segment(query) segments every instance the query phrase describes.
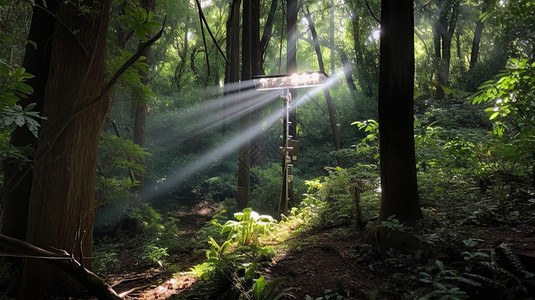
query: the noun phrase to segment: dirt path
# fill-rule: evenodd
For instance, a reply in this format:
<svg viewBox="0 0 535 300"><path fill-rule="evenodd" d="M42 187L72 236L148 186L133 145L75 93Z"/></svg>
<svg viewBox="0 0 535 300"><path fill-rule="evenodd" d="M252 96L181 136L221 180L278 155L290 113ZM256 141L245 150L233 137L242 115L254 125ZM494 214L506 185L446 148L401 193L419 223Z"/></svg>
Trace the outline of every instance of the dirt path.
<svg viewBox="0 0 535 300"><path fill-rule="evenodd" d="M189 272L179 273L175 271L154 269L141 272L134 272L123 274L113 274L107 277L107 282L113 287L115 291L126 299L167 299L172 296L178 294L189 287L196 282L197 278ZM181 232L179 239L188 240L208 222L216 211L216 206L213 202L206 200L187 203L173 214L173 217L179 220L179 228ZM204 256L194 256L186 252L183 256L176 258L181 261L172 262L180 265L180 269L186 271L195 265L202 262L205 258Z"/></svg>
<svg viewBox="0 0 535 300"><path fill-rule="evenodd" d="M327 232L321 232L304 239L297 248L280 252L274 259L273 265L263 273L266 279L281 278L284 286L298 299L304 299L308 295L314 299L328 295L339 295L351 299L368 299L368 291L375 289L378 285L378 279L369 271L367 266L355 263L354 255L355 251L354 246L362 233L357 232L348 237L336 236Z"/></svg>

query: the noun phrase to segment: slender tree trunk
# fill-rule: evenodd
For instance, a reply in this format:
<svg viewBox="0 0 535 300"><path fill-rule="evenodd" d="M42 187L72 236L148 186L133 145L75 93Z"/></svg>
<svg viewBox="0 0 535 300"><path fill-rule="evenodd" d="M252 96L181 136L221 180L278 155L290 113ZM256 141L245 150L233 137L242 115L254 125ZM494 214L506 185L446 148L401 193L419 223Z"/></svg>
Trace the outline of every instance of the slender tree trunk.
<svg viewBox="0 0 535 300"><path fill-rule="evenodd" d="M241 0L232 0L230 7L229 18L227 21L227 38L226 49L229 62L225 66L225 84L224 92L227 96L236 92L235 88L229 88L235 83L239 82L240 51L239 47L240 17L240 12ZM229 115L230 104L225 100L223 111L225 118ZM228 123L224 123L222 127L222 131L226 131L228 127Z"/></svg>
<svg viewBox="0 0 535 300"><path fill-rule="evenodd" d="M141 147L145 147L145 142L146 122L148 110L147 99L142 99L141 93L134 93L133 106L135 110L134 119L134 127L133 142ZM156 4L156 0L141 0L141 6L148 12L154 12ZM135 187L137 191L141 191L144 186L144 176L143 172L135 172L135 178L139 183L139 185ZM150 48L147 48L142 55L145 56L147 64L150 65ZM148 74L140 74L142 83L145 85L147 85L149 81L147 75ZM141 161L140 164L144 165L144 161Z"/></svg>
<svg viewBox="0 0 535 300"><path fill-rule="evenodd" d="M331 74L335 74L335 61L334 56L335 56L333 51L335 46L334 33L335 29L334 28L335 24L334 23L335 16L334 5L334 1L332 0L330 2L331 7L329 10L330 15L329 22L329 32L330 58Z"/></svg>
<svg viewBox="0 0 535 300"><path fill-rule="evenodd" d="M324 86L323 90L327 103L332 132L333 132L333 140L336 152L341 149L341 145L340 138L335 115L333 101L332 101L328 86ZM315 26L307 7L307 12L304 17L307 19L308 25L310 29L313 40L313 46L315 50L318 59L318 63L320 71L325 72L324 64L321 51ZM336 155L338 166L343 167L343 163L341 157L338 155Z"/></svg>
<svg viewBox="0 0 535 300"><path fill-rule="evenodd" d="M344 73L350 92L356 92L357 90L356 86L353 80L353 75L352 64L349 60L347 56L347 55L343 49L339 47L335 47L335 49L338 53L342 64Z"/></svg>
<svg viewBox="0 0 535 300"><path fill-rule="evenodd" d="M480 41L481 41L482 33L484 27L484 23L482 19L478 17L475 30L472 44L469 69L471 69L477 64L479 55ZM488 11L490 4L490 0L485 0L484 2L483 0L482 10L482 14Z"/></svg>
<svg viewBox="0 0 535 300"><path fill-rule="evenodd" d="M451 54L451 44L458 17L459 9L459 0L440 0L438 3L439 17L435 26L434 35L435 55L437 62L437 78L440 85L437 89L436 94L437 99L442 99L444 96L444 92L441 86L447 86L449 81Z"/></svg>
<svg viewBox="0 0 535 300"><path fill-rule="evenodd" d="M265 24L264 29L261 40L260 41L260 47L262 55L262 64L263 62L263 57L269 43L270 38L271 39L273 27L273 23L279 0L272 0L269 13L268 12L268 17Z"/></svg>
<svg viewBox="0 0 535 300"><path fill-rule="evenodd" d="M375 87L373 83L377 80L375 72L371 72L370 68L366 66L363 47L361 44L360 21L358 17L356 17L352 23L352 30L354 46L356 63L356 68L357 76L359 79L359 84L363 92L366 97L371 98L374 96ZM357 15L357 8L353 2L349 2L352 7L352 14ZM350 85L350 90L352 87Z"/></svg>
<svg viewBox="0 0 535 300"><path fill-rule="evenodd" d="M92 10L93 14L85 14L79 10L78 6L70 2L59 2L56 25L52 45L49 74L45 92L43 114L47 119L43 124L40 134L33 169L34 174L28 212L27 241L44 249L63 249L71 253L88 267L92 250L92 239L94 216L94 184L98 142L102 123L110 105L109 97L99 97L105 83L106 38L108 26L110 2L102 1L85 1L84 6ZM23 299L37 299L48 293L60 291L69 293L76 288L75 282L63 272L54 270L46 263L33 260L27 260L23 271L20 292Z"/></svg>
<svg viewBox="0 0 535 300"><path fill-rule="evenodd" d="M250 138L245 135L242 135L245 140L241 144L239 151L238 190L237 196L237 206L238 210L242 210L248 206L250 190L250 146L251 142ZM242 45L242 70L241 77L242 83L252 79L251 48L251 1L247 0L243 2ZM250 127L250 112L246 111L240 119L240 132L245 133ZM244 103L250 99L241 99L240 102Z"/></svg>
<svg viewBox="0 0 535 300"><path fill-rule="evenodd" d="M252 57L251 55L252 63L252 76L264 74L263 63L263 55L260 39L260 0L251 0L252 5L251 10L252 15L251 24L251 41ZM264 153L263 132L261 132L253 138L251 145L251 166L261 166L264 158ZM251 116L252 124L260 124L262 121L262 109L260 108L251 112Z"/></svg>
<svg viewBox="0 0 535 300"><path fill-rule="evenodd" d="M323 46L329 47L333 54L335 50L338 54L339 54L341 63L343 67L344 76L346 80L350 92L356 92L357 89L355 84L353 80L353 71L352 64L349 60L347 55L344 50L340 47L335 45L332 49L330 45L320 44ZM302 37L302 39L309 43L309 44L313 46L315 41Z"/></svg>
<svg viewBox="0 0 535 300"><path fill-rule="evenodd" d="M422 217L419 202L417 183L414 141L413 97L414 83L414 41L413 0L383 0L381 7L380 71L379 82L379 99L380 165L382 193L381 197L380 220L386 220L389 216L394 215L402 222L410 222Z"/></svg>

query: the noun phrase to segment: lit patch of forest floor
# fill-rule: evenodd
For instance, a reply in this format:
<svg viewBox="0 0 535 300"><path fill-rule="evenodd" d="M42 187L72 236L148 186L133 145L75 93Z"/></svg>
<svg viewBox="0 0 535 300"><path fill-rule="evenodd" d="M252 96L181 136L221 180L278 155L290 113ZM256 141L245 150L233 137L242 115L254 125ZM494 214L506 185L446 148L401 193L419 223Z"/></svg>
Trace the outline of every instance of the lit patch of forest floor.
<svg viewBox="0 0 535 300"><path fill-rule="evenodd" d="M409 256L385 254L373 250L374 246L367 247L357 241L365 234L355 229L353 225L346 225L336 228L303 232L290 238L278 245L276 255L272 258L270 266L260 273L268 280L281 278L281 287L297 299L315 299L326 296L342 299L401 299L416 298L406 291L423 289L417 270L422 270L424 264L432 265L436 258L432 256L421 258L413 265L409 262L403 260ZM453 263L464 260L460 254L463 246L457 243L469 237L477 242L477 251L485 252L481 249L495 249L504 243L518 255L528 271L533 273L535 269L535 205L531 201L521 209L521 217L513 222L498 221L494 218L478 216L477 221L472 212L467 219L465 214L451 213L442 221L441 226L451 224L451 234L455 236L456 244L447 246L440 259ZM206 259L203 251L197 251L184 254L169 264L176 266L165 270L153 270L108 276L107 280L118 293L126 293L125 299L174 299L185 290L195 289L197 278L189 269L195 265L201 263ZM182 232L182 238L189 239L208 222L216 210L216 205L208 201L202 201L191 205L177 214ZM432 232L435 221L424 221L423 226ZM184 299L210 299L194 294ZM534 285L532 281L528 286L528 293L533 292ZM447 255L454 257L449 261ZM437 249L429 249L431 253Z"/></svg>

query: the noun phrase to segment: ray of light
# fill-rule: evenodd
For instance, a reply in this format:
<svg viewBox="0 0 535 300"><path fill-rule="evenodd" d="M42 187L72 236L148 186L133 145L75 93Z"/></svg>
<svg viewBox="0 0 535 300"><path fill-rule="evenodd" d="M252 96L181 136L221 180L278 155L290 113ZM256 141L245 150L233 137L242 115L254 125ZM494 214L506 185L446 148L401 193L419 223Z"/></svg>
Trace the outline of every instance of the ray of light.
<svg viewBox="0 0 535 300"><path fill-rule="evenodd" d="M196 160L191 162L169 174L166 178L155 186L145 188L140 194L141 198L147 201L164 195L175 186L178 186L205 168L217 161L225 157L261 133L264 125L269 127L280 119L280 113L276 111L260 122L252 125L245 132L241 132L234 136L218 147L203 154ZM264 102L266 103L278 98L280 91L273 91L261 93L252 90L246 94L251 97L244 101L246 105L235 111L234 117L239 116L257 105L261 106ZM312 97L316 93L322 90L323 86L319 86L310 89L306 92L292 101L292 106L296 107L306 104ZM325 86L329 87L338 81L338 76L332 76L325 82ZM258 102L262 104L254 104Z"/></svg>
<svg viewBox="0 0 535 300"><path fill-rule="evenodd" d="M161 182L155 186L144 189L140 195L142 199L151 201L150 200L164 195L175 186L180 185L203 169L209 166L215 162L227 156L253 138L261 133L264 125L270 126L276 122L280 117L279 112L275 112L262 121L253 125L244 132L241 132L234 136L218 147L203 154L196 160L189 163L170 174Z"/></svg>

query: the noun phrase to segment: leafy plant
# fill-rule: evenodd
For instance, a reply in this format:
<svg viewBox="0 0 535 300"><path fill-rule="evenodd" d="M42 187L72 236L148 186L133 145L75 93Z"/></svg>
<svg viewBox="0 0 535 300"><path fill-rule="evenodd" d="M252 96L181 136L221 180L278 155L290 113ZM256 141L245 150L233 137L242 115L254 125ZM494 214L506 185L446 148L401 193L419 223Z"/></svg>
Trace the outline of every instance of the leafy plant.
<svg viewBox="0 0 535 300"><path fill-rule="evenodd" d="M454 282L462 281L466 281L466 278L460 277L457 271L453 269L448 269L444 266L443 262L439 260L435 260L435 263L433 267L429 268L427 272L420 272L421 277L419 281L433 285L434 290L424 296L423 299L431 299L435 298L446 299L467 299L468 295L457 286ZM475 284L481 286L477 283L473 283Z"/></svg>
<svg viewBox="0 0 535 300"><path fill-rule="evenodd" d="M280 292L281 279L277 278L270 280L265 280L264 276L260 276L255 282L252 290L253 300L275 300L293 297L286 288Z"/></svg>
<svg viewBox="0 0 535 300"><path fill-rule="evenodd" d="M239 221L229 220L222 226L222 233L229 232L229 238L232 238L237 244L241 246L254 245L258 246L259 242L259 236L273 228L275 221L271 216L265 215L260 215L250 208L246 208L241 212L235 213L234 216Z"/></svg>
<svg viewBox="0 0 535 300"><path fill-rule="evenodd" d="M157 30L161 26L160 22L153 20L154 15L153 12L148 12L142 7L136 3L132 1L126 1L126 4L124 8L125 14L118 18L120 24L123 29L130 29L134 30L136 37L143 42L145 42L149 39L149 35Z"/></svg>
<svg viewBox="0 0 535 300"><path fill-rule="evenodd" d="M221 260L225 258L225 255L232 243L232 240L226 240L220 245L211 237L209 237L209 243L211 247L210 248L206 253L206 255L208 259L212 259Z"/></svg>
<svg viewBox="0 0 535 300"><path fill-rule="evenodd" d="M34 76L26 72L24 68L13 68L7 64L4 60L0 59L0 108L9 107L14 105L19 99L24 98L33 93L33 88L26 83L25 82ZM5 122L0 122L1 124L5 124Z"/></svg>
<svg viewBox="0 0 535 300"><path fill-rule="evenodd" d="M36 105L34 102L23 107L19 105L14 105L10 107L6 107L2 108L1 112L2 118L2 123L0 124L0 128L17 126L20 127L27 126L31 133L36 137L38 133L38 128L40 125L37 119L46 119L40 116L39 112L33 111L33 109Z"/></svg>

